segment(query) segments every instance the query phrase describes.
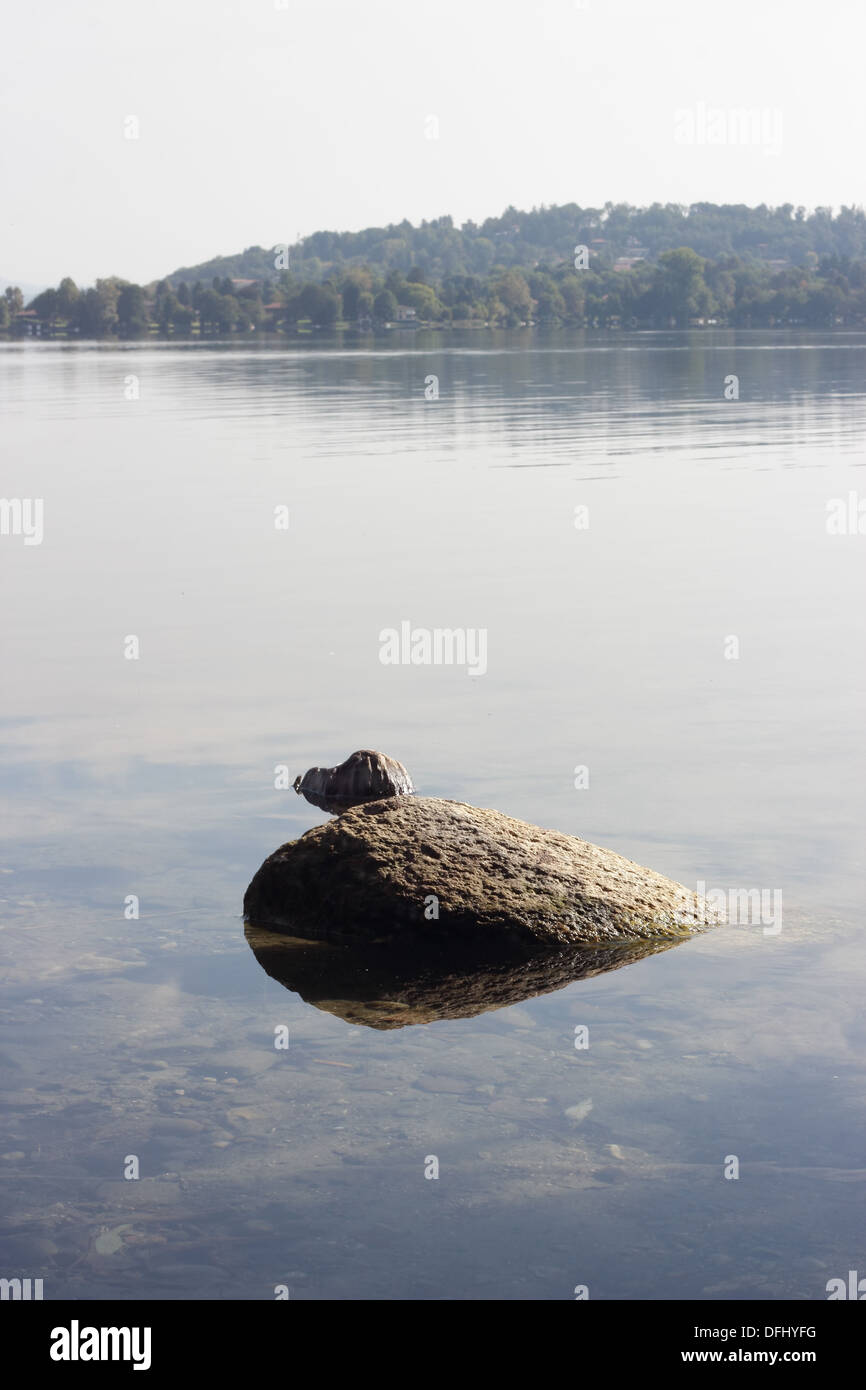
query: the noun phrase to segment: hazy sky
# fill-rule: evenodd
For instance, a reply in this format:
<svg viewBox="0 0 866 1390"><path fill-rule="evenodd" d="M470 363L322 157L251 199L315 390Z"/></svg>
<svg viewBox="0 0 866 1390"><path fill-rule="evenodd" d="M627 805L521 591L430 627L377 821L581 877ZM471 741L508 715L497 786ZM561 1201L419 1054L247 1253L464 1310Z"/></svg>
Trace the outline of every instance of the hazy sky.
<svg viewBox="0 0 866 1390"><path fill-rule="evenodd" d="M866 0L431 0L39 0L5 9L0 56L1 279L54 284L67 273L83 284L110 273L145 282L179 267L254 244L273 245L322 228L342 230L451 213L458 222L543 203L723 201L838 205L864 202ZM743 143L733 110L754 110L759 136Z"/></svg>

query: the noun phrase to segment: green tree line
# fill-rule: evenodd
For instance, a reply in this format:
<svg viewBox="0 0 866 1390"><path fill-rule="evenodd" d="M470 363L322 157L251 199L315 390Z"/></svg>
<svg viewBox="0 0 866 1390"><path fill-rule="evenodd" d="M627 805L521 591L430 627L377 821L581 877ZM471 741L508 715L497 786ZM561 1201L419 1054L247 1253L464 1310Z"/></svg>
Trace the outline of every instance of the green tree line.
<svg viewBox="0 0 866 1390"><path fill-rule="evenodd" d="M482 325L511 328L526 325L664 328L711 322L733 327L866 327L866 259L806 254L805 264L780 267L729 255L707 260L686 246L663 252L655 263L645 260L617 268L590 254L585 269L570 263L524 267L495 266L485 275L451 273L432 283L421 266L383 274L370 267L355 267L320 282L301 279L293 270L250 283L215 276L210 283L165 280L144 287L111 277L82 290L68 277L35 297L24 310L20 291L10 287L0 301L0 331L18 335L37 332L44 337L117 338L216 336L292 333L304 328L357 327L366 331L413 315L415 322L444 327Z"/></svg>

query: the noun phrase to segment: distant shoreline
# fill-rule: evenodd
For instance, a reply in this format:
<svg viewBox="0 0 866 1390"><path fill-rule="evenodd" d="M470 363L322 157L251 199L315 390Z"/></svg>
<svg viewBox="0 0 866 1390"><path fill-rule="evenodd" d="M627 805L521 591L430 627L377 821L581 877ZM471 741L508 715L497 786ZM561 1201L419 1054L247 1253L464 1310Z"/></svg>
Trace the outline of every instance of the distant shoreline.
<svg viewBox="0 0 866 1390"><path fill-rule="evenodd" d="M648 247L631 246L632 255L612 257L603 245L576 243L571 259L561 256L528 264L498 262L481 273L411 265L404 269L302 258L296 268L279 254L263 265L261 247L244 254L255 260L256 274L180 280L177 275L143 286L111 276L81 290L69 276L26 303L20 290L8 285L0 300L0 334L13 337L120 339L228 337L243 339L272 332L292 339L312 331L374 332L533 327L652 330L694 327L844 329L866 328L866 253L857 241L855 256L790 248L793 258L759 259L726 253L707 259L685 244L653 254Z"/></svg>

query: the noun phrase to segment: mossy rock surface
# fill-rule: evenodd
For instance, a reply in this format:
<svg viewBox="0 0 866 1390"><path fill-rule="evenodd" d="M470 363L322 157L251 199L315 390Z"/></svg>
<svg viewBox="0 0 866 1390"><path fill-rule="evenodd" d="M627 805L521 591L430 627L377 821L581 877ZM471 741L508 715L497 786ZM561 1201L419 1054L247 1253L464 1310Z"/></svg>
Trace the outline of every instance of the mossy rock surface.
<svg viewBox="0 0 866 1390"><path fill-rule="evenodd" d="M541 828L496 812L445 799L405 796L359 805L276 850L257 871L244 898L244 915L248 922L314 939L365 941L436 935L554 944L607 943L686 937L719 920L692 891L613 852L576 837Z"/></svg>

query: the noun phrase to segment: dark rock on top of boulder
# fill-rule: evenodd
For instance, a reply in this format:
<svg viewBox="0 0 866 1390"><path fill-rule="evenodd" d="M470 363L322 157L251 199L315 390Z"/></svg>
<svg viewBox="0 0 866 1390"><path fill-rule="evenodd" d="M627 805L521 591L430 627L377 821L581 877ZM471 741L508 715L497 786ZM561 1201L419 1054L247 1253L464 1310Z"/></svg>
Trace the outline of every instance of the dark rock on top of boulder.
<svg viewBox="0 0 866 1390"><path fill-rule="evenodd" d="M342 764L331 768L313 767L293 782L294 790L320 809L336 814L354 806L392 796L412 794L414 790L410 777L405 767L394 759L373 750L358 750L350 755Z"/></svg>
<svg viewBox="0 0 866 1390"><path fill-rule="evenodd" d="M398 796L358 806L276 850L257 871L244 898L244 915L248 922L310 939L364 941L455 935L467 940L495 939L553 944L612 943L687 936L718 919L692 891L617 854L575 837L547 830L495 812L444 799Z"/></svg>

